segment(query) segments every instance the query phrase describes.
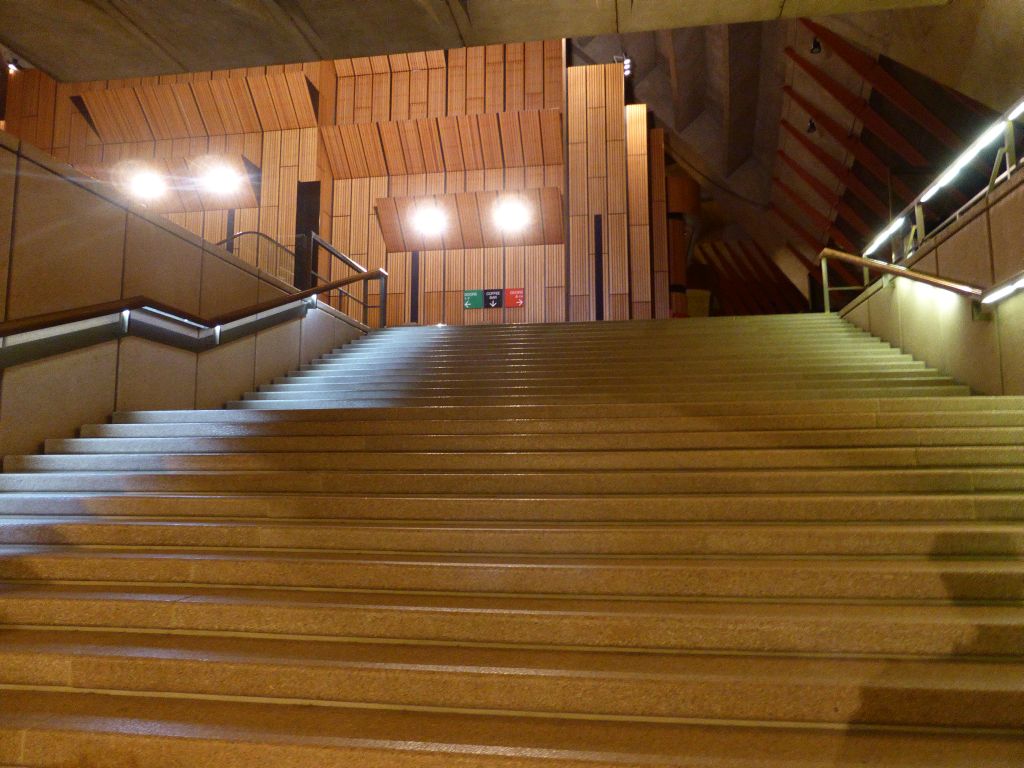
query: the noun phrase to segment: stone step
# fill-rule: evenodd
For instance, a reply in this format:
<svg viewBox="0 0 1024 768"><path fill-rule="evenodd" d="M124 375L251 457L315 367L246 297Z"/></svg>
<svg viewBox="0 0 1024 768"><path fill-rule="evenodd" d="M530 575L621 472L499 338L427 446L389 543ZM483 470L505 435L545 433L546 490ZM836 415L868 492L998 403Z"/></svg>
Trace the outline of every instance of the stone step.
<svg viewBox="0 0 1024 768"><path fill-rule="evenodd" d="M566 418L612 419L651 417L665 419L681 416L709 416L860 413L885 414L1009 413L1016 414L1024 413L1024 397L908 397L893 398L859 398L852 401L834 398L798 400L758 399L747 402L651 403L533 405L529 404L464 407L435 406L428 409L408 407L384 407L377 409L323 409L313 418L306 409L273 413L241 413L223 409L207 410L121 411L113 413L112 420L118 423L187 422L255 422L310 421L325 422L377 419L489 419Z"/></svg>
<svg viewBox="0 0 1024 768"><path fill-rule="evenodd" d="M636 721L699 719L995 729L1024 729L1024 690L1016 683L1024 673L1024 663L943 660L816 658L721 655L653 654L347 642L253 638L27 630L7 632L0 653L0 688L5 685L261 699L348 705L356 704L555 716L628 717ZM870 688L870 702L863 702L864 688Z"/></svg>
<svg viewBox="0 0 1024 768"><path fill-rule="evenodd" d="M183 519L267 518L272 520L439 521L493 521L511 524L526 523L575 522L592 523L725 522L749 524L755 522L919 522L1024 521L1024 493L875 494L864 492L837 494L794 494L670 495L589 496L557 495L414 495L410 496L294 493L257 494L250 490L216 494L189 492L178 493L86 492L71 490L57 493L12 492L0 494L0 514L11 516L76 516L81 514L126 517L167 517Z"/></svg>
<svg viewBox="0 0 1024 768"><path fill-rule="evenodd" d="M206 419L191 421L188 412L167 412L167 417L135 419L134 415L115 415L115 423L84 425L79 432L83 438L204 437L237 438L286 436L323 438L376 439L388 436L506 437L574 434L595 437L602 435L629 435L633 439L657 433L690 434L697 440L716 440L715 435L772 434L772 440L785 440L788 433L809 433L827 435L829 431L862 432L903 431L908 434L949 428L968 435L994 429L1009 430L1024 428L1024 412L883 413L863 412L837 415L824 413L781 415L692 416L581 418L537 418L449 419L444 411L434 419L397 418L391 419L316 421L308 410L292 414L282 411L223 411L224 416L267 417L263 420ZM286 414L287 418L276 421L277 414ZM176 422L170 415L174 413L181 414Z"/></svg>
<svg viewBox="0 0 1024 768"><path fill-rule="evenodd" d="M835 765L883 765L899 768L971 766L993 768L1018 764L1024 751L1013 736L980 732L862 729L846 731L797 724L727 728L719 724L653 723L486 715L363 708L315 707L283 703L178 699L148 696L119 696L81 692L5 691L0 700L0 746L27 766L96 765L112 768L192 766L208 764L212 754L221 768L247 768L259 764L350 768L355 765L401 768L450 768L454 766L536 768L608 768L625 765L666 768L689 764L710 768L746 768L755 754L761 768L787 768L799 760L821 765L821 756L828 755Z"/></svg>
<svg viewBox="0 0 1024 768"><path fill-rule="evenodd" d="M196 519L88 516L42 517L0 515L0 544L75 545L136 547L265 549L306 551L531 554L580 554L720 556L736 555L774 557L797 556L1012 557L1024 549L1024 516L1017 522L873 523L820 524L816 523L645 523L593 524L465 521L448 523L403 521L315 520L268 521L265 517L223 520L211 516Z"/></svg>
<svg viewBox="0 0 1024 768"><path fill-rule="evenodd" d="M231 409L295 409L370 408L438 406L538 405L671 403L676 402L740 402L763 396L763 389L723 389L710 388L705 390L683 390L646 392L539 395L534 394L456 395L439 394L418 396L414 393L389 395L385 393L361 395L357 392L346 398L343 392L326 394L319 396L283 393L249 393L251 399L228 402L225 407ZM873 388L829 388L829 397L847 399L885 397L961 397L969 394L969 387L949 384L922 386L910 384L901 387L893 386ZM789 399L820 399L821 389L817 387L791 387L783 393L773 393Z"/></svg>
<svg viewBox="0 0 1024 768"><path fill-rule="evenodd" d="M377 393L398 396L409 394L449 397L508 395L517 396L539 396L581 393L580 385L567 381L521 382L517 379L467 382L396 382L383 378L354 381L337 381L328 378L278 384L263 384L246 398L264 395L287 393L289 397L325 394L351 393L364 397ZM666 381L648 379L643 381L615 383L588 382L586 394L613 394L630 395L663 394L667 388L684 394L707 391L723 393L752 386L763 387L763 382ZM832 379L796 377L787 382L779 382L793 388L815 389L822 393L837 388L875 389L901 387L946 387L956 384L950 377L919 375L877 379L873 377Z"/></svg>
<svg viewBox="0 0 1024 768"><path fill-rule="evenodd" d="M638 496L666 494L866 493L1024 492L1024 468L1009 467L964 469L851 469L733 470L576 472L567 471L517 472L494 472L306 471L301 473L277 471L160 472L105 473L101 472L6 473L0 476L0 492L73 491L207 492L268 492L384 494L474 494L480 496L554 494L577 495L633 494Z"/></svg>
<svg viewBox="0 0 1024 768"><path fill-rule="evenodd" d="M387 451L393 453L424 451L592 451L615 450L632 451L800 448L952 446L1024 446L1024 427L979 427L972 429L870 429L704 432L677 431L589 433L552 433L480 434L326 435L317 437L315 447L319 452ZM232 437L118 437L59 439L46 440L46 454L96 454L276 452L305 452L311 450L311 440L300 435L286 436L239 435Z"/></svg>
<svg viewBox="0 0 1024 768"><path fill-rule="evenodd" d="M383 553L279 552L271 550L153 549L7 545L0 548L0 579L19 580L187 584L308 589L375 590L694 599L785 599L898 600L950 602L983 601L1024 604L1024 562L1013 559L968 560L933 557L926 559L841 558L675 557L581 556Z"/></svg>
<svg viewBox="0 0 1024 768"><path fill-rule="evenodd" d="M79 584L36 584L13 582L4 587L3 622L7 627L139 630L195 634L255 635L287 639L372 640L458 643L462 645L621 649L633 652L667 650L692 652L948 658L1001 657L1018 660L1024 647L1024 616L1019 605L939 602L744 600L628 599L459 594L420 594L404 592L255 589L185 585Z"/></svg>
<svg viewBox="0 0 1024 768"><path fill-rule="evenodd" d="M941 468L1004 467L1024 468L1024 445L919 447L719 449L715 450L591 450L449 451L414 452L364 451L333 452L313 450L316 446L308 445L306 451L266 452L86 454L6 456L3 463L4 472L125 472L344 471L452 472L456 471L509 473L542 471L751 470L843 467L846 471L867 468Z"/></svg>

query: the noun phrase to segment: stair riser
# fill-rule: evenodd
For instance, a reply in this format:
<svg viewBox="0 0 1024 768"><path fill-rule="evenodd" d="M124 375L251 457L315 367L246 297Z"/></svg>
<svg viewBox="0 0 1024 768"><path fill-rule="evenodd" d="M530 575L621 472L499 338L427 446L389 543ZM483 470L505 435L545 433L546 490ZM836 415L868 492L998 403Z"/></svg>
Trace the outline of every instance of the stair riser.
<svg viewBox="0 0 1024 768"><path fill-rule="evenodd" d="M404 419L343 422L284 421L263 423L189 422L120 423L84 426L80 431L85 438L238 438L285 436L316 437L318 441L304 440L304 444L341 437L354 441L399 435L421 437L434 435L461 436L563 435L567 433L591 436L614 434L648 435L656 432L693 433L696 440L711 439L711 433L736 434L773 431L777 433L840 430L876 431L872 427L905 431L942 429L947 426L968 432L990 428L1003 429L1024 429L1024 414L888 414L854 413L836 416L807 414L771 416L676 417L596 420L584 419L493 419ZM244 416L255 415L251 412L233 411Z"/></svg>
<svg viewBox="0 0 1024 768"><path fill-rule="evenodd" d="M0 475L0 491L30 492L37 491L257 492L435 494L515 495L558 494L573 495L695 493L759 494L772 493L873 493L1000 491L1024 492L1024 471L1009 468L1001 470L834 471L816 470L761 472L654 472L578 473L460 474L364 473L357 472L257 473L227 472L187 474L183 473L148 474L64 473L15 474Z"/></svg>
<svg viewBox="0 0 1024 768"><path fill-rule="evenodd" d="M419 396L473 396L477 395L532 396L579 394L580 386L567 383L520 383L515 379L505 382L454 384L443 383L437 384L378 381L348 382L314 381L306 383L272 384L260 386L256 391L261 395L314 396L323 393L327 396L344 395L371 396L375 393L397 396L408 394ZM654 394L663 395L666 390L676 390L682 393L714 391L719 393L751 387L763 389L766 384L759 382L684 382L649 380L642 382L619 384L589 384L586 391L590 394L615 395ZM956 383L946 377L914 377L879 380L869 379L851 379L824 381L802 378L785 383L789 388L814 389L822 391L838 388L880 389L905 386L922 387L946 387Z"/></svg>
<svg viewBox="0 0 1024 768"><path fill-rule="evenodd" d="M505 472L528 471L720 470L867 468L911 468L1024 467L1024 447L1018 445L986 448L968 447L932 448L846 448L659 451L590 451L568 450L552 452L475 453L303 452L269 453L86 455L7 456L3 465L7 472L287 471L319 470L332 471L442 471Z"/></svg>
<svg viewBox="0 0 1024 768"><path fill-rule="evenodd" d="M627 613L586 612L560 611L557 601L544 610L516 610L514 606L472 610L390 607L386 605L328 606L319 603L303 604L299 595L291 605L211 601L199 595L179 603L176 596L148 601L109 599L11 598L5 600L3 622L11 626L63 626L256 633L327 639L360 638L576 647L756 653L871 654L910 656L1018 656L1024 644L1024 626L1018 623L990 622L973 616L966 607L943 609L932 619L903 618L895 628L890 608L871 619L852 613L846 618L747 615L740 606L725 605L718 616L698 613L658 614L653 607L645 612L646 603L634 604L636 611Z"/></svg>
<svg viewBox="0 0 1024 768"><path fill-rule="evenodd" d="M772 566L736 561L706 564L695 560L657 565L647 561L622 560L608 566L576 560L570 564L506 561L488 565L467 559L455 563L330 559L230 559L230 555L183 557L173 553L147 557L127 553L113 557L94 550L87 557L31 552L0 561L0 579L21 580L231 585L235 586L459 592L502 594L549 594L688 598L955 600L1024 601L1024 565L965 565L954 562L887 564L883 561L846 564L829 561L789 561Z"/></svg>
<svg viewBox="0 0 1024 768"><path fill-rule="evenodd" d="M526 429L515 435L456 435L434 434L391 436L319 436L314 445L305 437L124 437L46 440L46 452L50 454L223 453L236 452L282 452L315 450L329 452L388 451L580 451L625 450L633 451L762 448L831 448L933 446L1024 446L1024 429L979 428L972 430L890 430L798 431L706 432L695 434L684 432L613 433L609 434L528 434Z"/></svg>
<svg viewBox="0 0 1024 768"><path fill-rule="evenodd" d="M532 554L711 556L907 556L922 557L950 555L1012 557L1024 549L1024 525L880 526L723 526L701 525L661 527L654 524L619 528L519 526L484 528L374 526L274 525L269 523L241 525L225 522L189 526L181 521L126 524L112 520L63 522L58 517L44 522L19 522L17 517L0 518L0 544L77 545L145 547L275 549L390 552Z"/></svg>
<svg viewBox="0 0 1024 768"><path fill-rule="evenodd" d="M451 667L437 669L384 665L316 665L232 662L212 663L197 659L135 658L120 656L58 655L10 651L0 654L0 683L96 690L115 690L305 700L481 710L665 718L856 723L872 717L861 710L864 686L873 685L872 706L875 713L893 713L880 724L1015 728L1024 726L1024 691L1003 688L973 690L968 679L951 690L925 684L895 690L884 687L885 663L877 663L874 678L834 681L759 679L748 676L726 677L639 676L547 670L511 669L504 671Z"/></svg>
<svg viewBox="0 0 1024 768"><path fill-rule="evenodd" d="M357 392L350 397L338 396L321 397L283 394L279 395L250 395L255 399L229 402L226 408L285 409L367 408L439 406L461 406L561 404L606 403L611 404L642 403L740 402L764 396L763 390L718 390L712 389L703 391L687 390L671 390L666 392L609 394L510 395L478 396L427 395L403 394L390 397L386 395L360 397ZM969 393L968 387L949 385L930 387L908 385L903 387L881 387L870 389L857 389L829 388L829 396L848 399L904 396L961 397ZM819 399L822 391L818 388L790 388L784 394L789 399Z"/></svg>
<svg viewBox="0 0 1024 768"><path fill-rule="evenodd" d="M1024 520L1024 494L992 496L976 495L887 495L773 496L760 493L734 496L633 496L625 504L622 497L549 497L491 498L482 504L479 497L448 497L256 495L244 490L238 495L219 496L188 494L173 496L78 494L74 492L54 494L0 494L0 513L5 515L36 516L93 514L133 517L227 518L234 517L248 518L334 520L520 521L535 522L676 522L681 521L776 522L923 521Z"/></svg>

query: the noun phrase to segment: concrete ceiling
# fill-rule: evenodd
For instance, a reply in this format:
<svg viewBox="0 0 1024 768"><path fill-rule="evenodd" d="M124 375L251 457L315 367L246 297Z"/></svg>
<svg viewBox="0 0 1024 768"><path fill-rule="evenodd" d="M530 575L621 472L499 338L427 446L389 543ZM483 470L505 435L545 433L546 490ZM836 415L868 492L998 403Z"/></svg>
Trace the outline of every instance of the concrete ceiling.
<svg viewBox="0 0 1024 768"><path fill-rule="evenodd" d="M204 0L200 2L169 0L0 0L0 42L34 65L63 81L101 80L231 68L518 41L633 32L939 5L949 0L349 0ZM750 77L749 73L730 71L730 78Z"/></svg>

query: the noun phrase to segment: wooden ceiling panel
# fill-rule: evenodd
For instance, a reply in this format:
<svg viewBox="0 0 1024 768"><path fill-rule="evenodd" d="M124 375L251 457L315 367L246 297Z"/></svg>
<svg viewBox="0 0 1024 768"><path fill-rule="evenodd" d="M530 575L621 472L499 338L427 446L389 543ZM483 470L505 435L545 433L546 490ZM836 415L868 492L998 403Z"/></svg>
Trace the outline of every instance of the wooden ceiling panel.
<svg viewBox="0 0 1024 768"><path fill-rule="evenodd" d="M283 75L295 114L297 128L308 128L317 126L317 117L313 105L309 81L303 72L288 72Z"/></svg>
<svg viewBox="0 0 1024 768"><path fill-rule="evenodd" d="M437 122L443 154L443 161L445 169L449 171L466 171L466 162L463 156L462 139L460 135L458 116L453 116L437 118Z"/></svg>
<svg viewBox="0 0 1024 768"><path fill-rule="evenodd" d="M155 139L159 140L183 138L188 138L190 134L171 85L157 85L136 88L136 94L142 109L150 126Z"/></svg>
<svg viewBox="0 0 1024 768"><path fill-rule="evenodd" d="M377 123L364 123L357 126L366 163L368 175L376 177L388 175L388 167L386 162Z"/></svg>
<svg viewBox="0 0 1024 768"><path fill-rule="evenodd" d="M466 171L485 169L480 135L478 115L462 115L457 117L457 121L459 129L459 137Z"/></svg>
<svg viewBox="0 0 1024 768"><path fill-rule="evenodd" d="M487 113L478 116L478 125L483 164L483 168L492 169L504 167L504 162L501 133L499 127L497 113Z"/></svg>
<svg viewBox="0 0 1024 768"><path fill-rule="evenodd" d="M275 105L271 90L270 82L266 76L245 78L260 123L264 132L281 130L287 127L282 121L282 117Z"/></svg>
<svg viewBox="0 0 1024 768"><path fill-rule="evenodd" d="M562 164L561 119L557 109L514 113L458 115L411 120L323 127L321 131L337 178L356 178L370 176L475 171ZM338 161L343 153L347 161Z"/></svg>
<svg viewBox="0 0 1024 768"><path fill-rule="evenodd" d="M513 235L505 233L499 228L492 215L496 203L503 197L502 193L493 191L435 195L423 195L376 199L375 207L388 252L428 251L444 249L451 250L514 246L560 244L564 239L561 223L562 195L556 187L518 192L515 196L526 204L531 213L531 221L523 231ZM449 225L442 236L425 237L417 232L411 223L417 211L424 205L431 205L443 209Z"/></svg>
<svg viewBox="0 0 1024 768"><path fill-rule="evenodd" d="M188 83L174 83L169 86L176 102L180 113L185 124L187 133L191 137L197 137L217 135L207 127L199 109L196 98L192 89Z"/></svg>
<svg viewBox="0 0 1024 768"><path fill-rule="evenodd" d="M199 113L209 135L224 135L229 133L218 105L218 101L212 86L212 81L208 80L191 82L187 87L191 90Z"/></svg>
<svg viewBox="0 0 1024 768"><path fill-rule="evenodd" d="M325 153L331 168L333 178L345 179L352 178L352 173L340 133L340 126L329 126L322 128L320 132Z"/></svg>
<svg viewBox="0 0 1024 768"><path fill-rule="evenodd" d="M408 173L401 138L400 124L396 122L378 123L384 157L387 167L387 174L393 176L404 175Z"/></svg>

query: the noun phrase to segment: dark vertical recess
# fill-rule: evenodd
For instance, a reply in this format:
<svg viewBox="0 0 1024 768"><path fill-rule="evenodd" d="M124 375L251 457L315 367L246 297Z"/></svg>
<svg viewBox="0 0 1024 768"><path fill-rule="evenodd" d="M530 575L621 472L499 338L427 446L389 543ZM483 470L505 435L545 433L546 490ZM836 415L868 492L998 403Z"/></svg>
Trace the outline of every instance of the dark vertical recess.
<svg viewBox="0 0 1024 768"><path fill-rule="evenodd" d="M320 182L315 182L299 182L297 191L294 284L296 288L303 290L313 286L313 273L317 268L312 262L312 241L310 235L319 228ZM332 279L329 273L323 276L328 280Z"/></svg>
<svg viewBox="0 0 1024 768"><path fill-rule="evenodd" d="M411 323L419 323L419 252L414 250L411 254L410 275L410 315L409 319Z"/></svg>
<svg viewBox="0 0 1024 768"><path fill-rule="evenodd" d="M603 240L602 236L603 225L602 216L599 214L594 216L594 232L595 254L594 258L595 294L596 320L604 320L604 295L603 284L604 280L603 267Z"/></svg>
<svg viewBox="0 0 1024 768"><path fill-rule="evenodd" d="M229 209L227 215L226 231L225 236L227 238L226 249L229 253L234 253L234 239L232 236L235 231L235 209Z"/></svg>

